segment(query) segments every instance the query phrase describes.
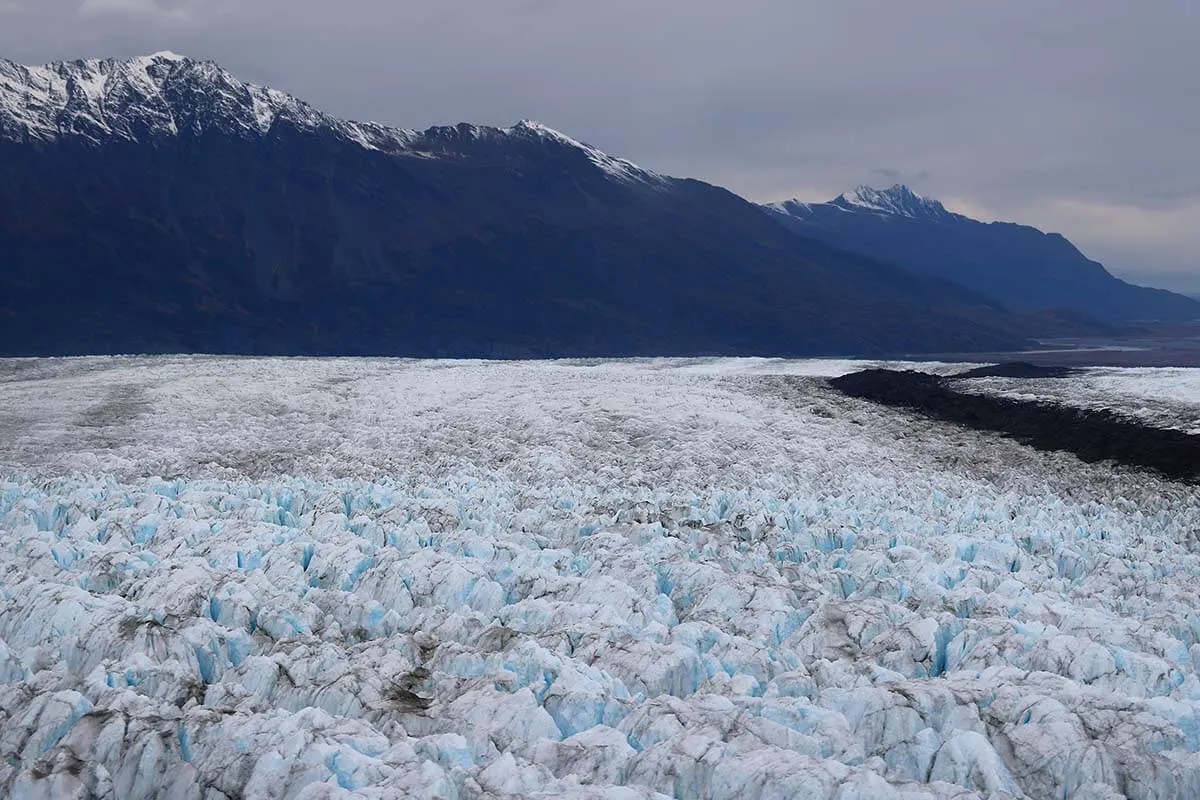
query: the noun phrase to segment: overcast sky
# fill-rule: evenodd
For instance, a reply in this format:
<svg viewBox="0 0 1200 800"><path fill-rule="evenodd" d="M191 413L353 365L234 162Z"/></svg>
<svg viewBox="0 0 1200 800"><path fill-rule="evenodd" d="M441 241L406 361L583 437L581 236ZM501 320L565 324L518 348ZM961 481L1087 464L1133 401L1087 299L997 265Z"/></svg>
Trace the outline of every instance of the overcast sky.
<svg viewBox="0 0 1200 800"><path fill-rule="evenodd" d="M192 0L0 0L0 55L29 64L76 57L137 55L164 49L216 60L245 79L285 89L337 115L417 128L461 121L504 125L530 117L657 171L708 180L755 200L826 199L858 184L887 185L899 181L975 217L1019 221L1062 232L1121 276L1200 294L1200 0L903 0Z"/></svg>

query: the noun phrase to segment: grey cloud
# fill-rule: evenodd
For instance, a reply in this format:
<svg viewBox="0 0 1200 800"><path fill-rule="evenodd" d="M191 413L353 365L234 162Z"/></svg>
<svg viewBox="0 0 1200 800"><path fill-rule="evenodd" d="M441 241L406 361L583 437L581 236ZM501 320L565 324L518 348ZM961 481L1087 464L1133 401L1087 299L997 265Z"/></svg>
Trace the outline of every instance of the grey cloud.
<svg viewBox="0 0 1200 800"><path fill-rule="evenodd" d="M870 175L879 184L903 184L911 186L917 186L927 183L931 177L927 170L921 170L914 172L890 168L875 168L870 171Z"/></svg>
<svg viewBox="0 0 1200 800"><path fill-rule="evenodd" d="M1200 289L1200 254L1186 228L1200 229L1200 109L1191 99L1200 60L1193 33L1200 28L1200 6L1183 0L1136 4L1123 0L1083 0L964 3L959 0L744 0L611 0L607 3L549 0L347 0L0 0L0 53L25 63L92 55L124 56L164 49L216 59L244 77L293 92L337 114L412 127L465 120L503 125L529 116L662 172L705 178L757 200L830 197L857 184L904 180L918 190L988 215L1060 230L1125 275L1170 273Z"/></svg>

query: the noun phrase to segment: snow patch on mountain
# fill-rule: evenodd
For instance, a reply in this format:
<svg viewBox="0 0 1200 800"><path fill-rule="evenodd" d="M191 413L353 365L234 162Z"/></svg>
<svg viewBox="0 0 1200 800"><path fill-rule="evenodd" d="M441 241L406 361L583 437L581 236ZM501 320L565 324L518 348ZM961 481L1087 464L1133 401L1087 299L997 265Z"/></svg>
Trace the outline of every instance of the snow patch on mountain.
<svg viewBox="0 0 1200 800"><path fill-rule="evenodd" d="M534 120L523 120L510 128L506 129L504 133L534 136L550 140L585 152L592 163L611 177L621 182L654 183L661 183L661 177L627 160L611 156L592 146L579 141Z"/></svg>
<svg viewBox="0 0 1200 800"><path fill-rule="evenodd" d="M811 209L813 204L795 199L788 199L790 200L780 201L762 205L766 210L788 216L804 217Z"/></svg>
<svg viewBox="0 0 1200 800"><path fill-rule="evenodd" d="M12 797L249 797L886 798L1196 797L1200 792L1200 626L1196 621L1200 499L1194 488L924 421L837 395L807 375L847 368L760 360L516 363L285 359L134 358L0 361L0 791Z"/></svg>

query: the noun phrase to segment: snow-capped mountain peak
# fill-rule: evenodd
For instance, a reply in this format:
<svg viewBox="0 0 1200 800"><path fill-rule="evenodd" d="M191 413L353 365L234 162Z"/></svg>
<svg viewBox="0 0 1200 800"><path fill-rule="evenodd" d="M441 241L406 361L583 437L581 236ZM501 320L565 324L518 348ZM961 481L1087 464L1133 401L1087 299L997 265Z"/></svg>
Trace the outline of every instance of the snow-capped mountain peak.
<svg viewBox="0 0 1200 800"><path fill-rule="evenodd" d="M359 138L352 126L329 117L288 94L240 80L213 61L190 59L169 51L126 59L93 59L58 62L32 68L0 59L0 139L44 142L71 139L101 143L107 141L136 141L215 131L244 136L264 136L281 116L302 127L335 127L351 138Z"/></svg>
<svg viewBox="0 0 1200 800"><path fill-rule="evenodd" d="M950 212L937 200L919 195L903 184L896 184L888 188L877 189L863 184L852 191L840 194L833 200L823 203L814 203L793 199L766 204L762 206L771 213L802 220L810 219L818 210L825 209L853 213L868 213L882 216L932 220L947 220L957 216Z"/></svg>
<svg viewBox="0 0 1200 800"><path fill-rule="evenodd" d="M896 184L888 188L880 190L863 184L851 192L843 193L830 203L847 210L862 210L912 218L943 217L949 214L939 201L919 195L903 184Z"/></svg>
<svg viewBox="0 0 1200 800"><path fill-rule="evenodd" d="M541 123L525 119L508 128L463 125L419 131L338 119L287 93L243 81L212 61L191 59L168 50L129 59L95 59L58 62L31 68L0 58L0 141L33 142L77 140L99 144L111 141L143 141L216 132L229 136L254 138L267 136L278 123L305 130L322 130L371 150L432 156L451 155L456 144L485 139L550 143L582 151L595 166L619 181L658 184L664 179L624 159L616 158Z"/></svg>

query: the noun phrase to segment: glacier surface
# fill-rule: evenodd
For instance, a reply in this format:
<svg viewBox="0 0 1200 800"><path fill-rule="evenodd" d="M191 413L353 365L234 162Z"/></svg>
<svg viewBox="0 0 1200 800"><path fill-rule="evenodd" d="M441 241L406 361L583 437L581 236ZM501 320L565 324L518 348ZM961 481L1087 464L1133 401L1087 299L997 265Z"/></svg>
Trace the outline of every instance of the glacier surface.
<svg viewBox="0 0 1200 800"><path fill-rule="evenodd" d="M195 358L0 360L0 793L17 798L612 798L1183 798L1200 796L1200 559L1198 490L1111 465L1093 465L842 397L811 376L846 368L844 362L674 361L510 363Z"/></svg>
<svg viewBox="0 0 1200 800"><path fill-rule="evenodd" d="M1193 435L1200 434L1200 368L1085 368L1066 378L1034 379L983 378L960 381L955 384L956 390L1009 397L1020 400L1035 400L1088 409L1107 409L1116 411L1128 417L1160 427L1177 429Z"/></svg>

